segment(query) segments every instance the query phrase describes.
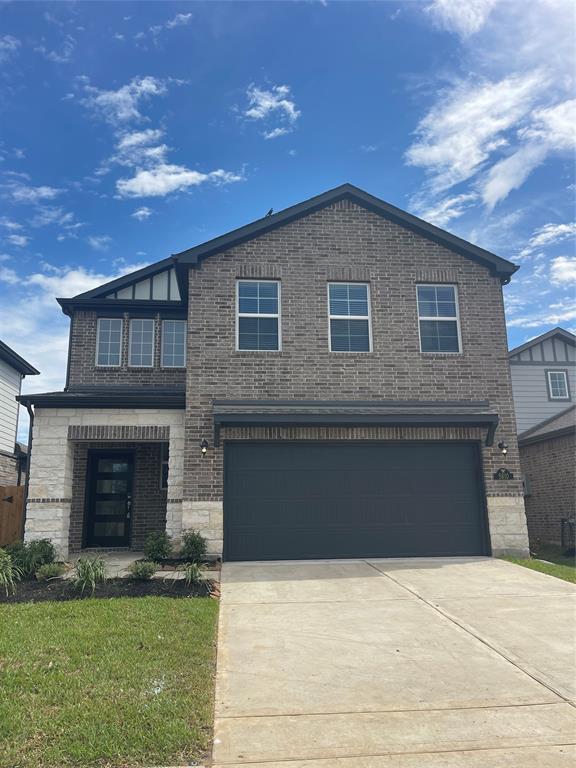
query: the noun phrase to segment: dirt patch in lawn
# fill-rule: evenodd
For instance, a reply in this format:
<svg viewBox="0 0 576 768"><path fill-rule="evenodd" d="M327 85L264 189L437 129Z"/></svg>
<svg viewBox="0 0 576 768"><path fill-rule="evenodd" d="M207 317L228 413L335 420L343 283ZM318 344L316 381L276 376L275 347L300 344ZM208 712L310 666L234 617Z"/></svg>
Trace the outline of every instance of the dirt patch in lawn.
<svg viewBox="0 0 576 768"><path fill-rule="evenodd" d="M131 597L145 597L152 596L161 597L184 598L218 596L217 585L213 582L207 581L197 585L186 585L185 580L165 579L155 579L148 581L135 581L124 578L109 579L106 583L97 586L93 594L89 591L85 591L83 595L75 588L69 580L59 578L41 582L34 580L27 580L16 583L16 592L7 596L4 591L0 591L0 603L15 603L77 600L83 597L108 598Z"/></svg>

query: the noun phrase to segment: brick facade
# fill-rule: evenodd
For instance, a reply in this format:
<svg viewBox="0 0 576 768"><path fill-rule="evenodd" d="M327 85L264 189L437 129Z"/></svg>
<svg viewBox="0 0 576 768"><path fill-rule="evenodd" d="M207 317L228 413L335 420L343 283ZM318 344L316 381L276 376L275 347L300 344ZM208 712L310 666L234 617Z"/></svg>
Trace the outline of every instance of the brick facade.
<svg viewBox="0 0 576 768"><path fill-rule="evenodd" d="M130 450L134 452L133 502L132 511L132 525L130 546L134 549L142 549L146 537L149 533L166 530L167 489L160 489L161 446L158 442L145 444L116 442L111 446L110 442L89 443L76 443L74 447L72 491L69 536L69 550L74 553L82 548L85 516L85 497L88 457L90 449L99 449Z"/></svg>
<svg viewBox="0 0 576 768"><path fill-rule="evenodd" d="M575 471L576 443L574 433L557 437L552 437L521 446L520 455L523 472L527 482L528 493L525 498L525 503L530 543L533 548L541 543L561 544L561 518L572 518L576 517L576 475Z"/></svg>
<svg viewBox="0 0 576 768"><path fill-rule="evenodd" d="M157 314L155 320L154 366L152 368L132 367L128 366L129 313L118 314L114 312L112 299L110 312L99 315L106 317L123 317L122 363L120 367L102 367L96 366L97 313L85 311L76 312L71 323L69 373L69 387L103 386L174 387L185 387L185 368L161 368L161 315ZM134 317L142 316L135 313Z"/></svg>

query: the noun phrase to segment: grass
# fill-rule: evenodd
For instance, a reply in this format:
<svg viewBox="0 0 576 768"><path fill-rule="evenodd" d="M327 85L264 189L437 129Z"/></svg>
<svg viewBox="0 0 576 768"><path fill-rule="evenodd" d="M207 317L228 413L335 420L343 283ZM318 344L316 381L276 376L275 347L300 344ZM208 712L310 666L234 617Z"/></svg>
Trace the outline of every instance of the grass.
<svg viewBox="0 0 576 768"><path fill-rule="evenodd" d="M189 764L203 757L209 747L212 722L217 602L207 597L177 600L158 596L133 599L86 599L81 601L33 603L0 606L0 768L134 768L138 766Z"/></svg>
<svg viewBox="0 0 576 768"><path fill-rule="evenodd" d="M576 558L565 554L559 546L551 545L541 545L534 551L532 559L504 558L511 562L544 573L548 574L572 583L576 583Z"/></svg>

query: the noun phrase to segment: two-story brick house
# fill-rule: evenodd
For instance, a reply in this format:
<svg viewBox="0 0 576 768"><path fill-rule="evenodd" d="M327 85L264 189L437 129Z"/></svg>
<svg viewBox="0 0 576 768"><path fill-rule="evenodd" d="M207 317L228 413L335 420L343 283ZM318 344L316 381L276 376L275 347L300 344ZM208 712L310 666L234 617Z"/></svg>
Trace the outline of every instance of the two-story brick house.
<svg viewBox="0 0 576 768"><path fill-rule="evenodd" d="M344 185L89 292L59 302L72 321L66 390L21 398L35 408L26 537L51 536L64 554L91 546L141 546L148 531L165 529L177 539L184 528L196 527L206 535L210 553L229 559L288 559L345 557L474 555L528 550L501 289L517 268L513 264L410 215L350 185Z"/></svg>

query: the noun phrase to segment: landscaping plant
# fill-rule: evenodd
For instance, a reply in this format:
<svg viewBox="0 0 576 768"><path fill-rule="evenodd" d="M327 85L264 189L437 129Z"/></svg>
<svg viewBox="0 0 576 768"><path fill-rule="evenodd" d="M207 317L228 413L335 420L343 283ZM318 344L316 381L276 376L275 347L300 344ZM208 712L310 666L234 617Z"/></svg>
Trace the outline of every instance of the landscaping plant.
<svg viewBox="0 0 576 768"><path fill-rule="evenodd" d="M50 563L46 563L38 568L35 575L38 581L44 581L55 578L61 577L65 571L65 567L63 563L55 562Z"/></svg>
<svg viewBox="0 0 576 768"><path fill-rule="evenodd" d="M22 576L22 571L20 567L14 563L11 554L4 549L0 549L0 586L4 588L7 596L8 596L10 592L14 593L16 588L15 586L16 582L20 580Z"/></svg>
<svg viewBox="0 0 576 768"><path fill-rule="evenodd" d="M41 539L28 542L17 542L6 548L11 556L14 564L20 569L24 577L32 576L42 565L55 562L56 556L56 551L52 542L48 539Z"/></svg>
<svg viewBox="0 0 576 768"><path fill-rule="evenodd" d="M76 573L72 580L73 587L83 594L85 590L90 590L92 596L97 585L105 583L107 578L105 561L98 556L93 558L79 558L76 564Z"/></svg>
<svg viewBox="0 0 576 768"><path fill-rule="evenodd" d="M181 558L187 562L192 563L197 563L202 561L206 554L207 545L205 539L199 531L192 529L183 532L182 537L182 543L180 553Z"/></svg>
<svg viewBox="0 0 576 768"><path fill-rule="evenodd" d="M203 584L205 581L200 568L197 563L187 563L184 571L185 575L184 578L185 582L188 587Z"/></svg>
<svg viewBox="0 0 576 768"><path fill-rule="evenodd" d="M147 560L157 562L170 558L172 551L172 547L170 538L166 532L154 532L149 534L146 538L144 546L144 553Z"/></svg>
<svg viewBox="0 0 576 768"><path fill-rule="evenodd" d="M138 581L150 581L158 567L156 563L148 560L142 560L140 561L134 561L129 568L132 579Z"/></svg>

